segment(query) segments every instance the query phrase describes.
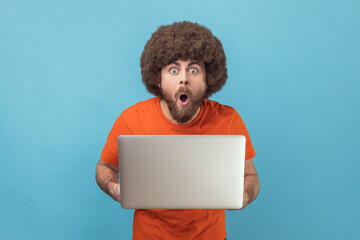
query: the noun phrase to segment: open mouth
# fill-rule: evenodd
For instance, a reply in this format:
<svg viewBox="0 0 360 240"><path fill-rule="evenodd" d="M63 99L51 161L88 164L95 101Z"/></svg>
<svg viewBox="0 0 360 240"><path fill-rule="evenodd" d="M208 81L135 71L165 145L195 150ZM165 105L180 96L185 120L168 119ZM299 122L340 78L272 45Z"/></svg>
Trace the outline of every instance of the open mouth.
<svg viewBox="0 0 360 240"><path fill-rule="evenodd" d="M185 106L188 102L189 100L189 96L185 93L181 93L179 96L179 102L181 106Z"/></svg>

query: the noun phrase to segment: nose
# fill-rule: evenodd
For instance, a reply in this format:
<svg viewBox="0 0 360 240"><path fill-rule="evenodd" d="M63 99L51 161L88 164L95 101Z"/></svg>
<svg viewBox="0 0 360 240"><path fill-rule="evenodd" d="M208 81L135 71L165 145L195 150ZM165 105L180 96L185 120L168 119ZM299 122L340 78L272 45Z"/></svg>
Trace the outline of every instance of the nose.
<svg viewBox="0 0 360 240"><path fill-rule="evenodd" d="M179 81L179 85L189 85L188 75L186 71L185 71L181 74L180 78L181 77L180 79L182 80Z"/></svg>
<svg viewBox="0 0 360 240"><path fill-rule="evenodd" d="M188 85L189 83L189 81L187 80L180 80L179 84L182 85Z"/></svg>

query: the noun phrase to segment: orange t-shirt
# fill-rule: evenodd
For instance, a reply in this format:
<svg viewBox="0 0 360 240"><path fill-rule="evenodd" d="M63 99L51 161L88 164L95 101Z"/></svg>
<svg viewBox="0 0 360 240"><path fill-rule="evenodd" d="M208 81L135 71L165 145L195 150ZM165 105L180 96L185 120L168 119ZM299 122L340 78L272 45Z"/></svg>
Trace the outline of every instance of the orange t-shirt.
<svg viewBox="0 0 360 240"><path fill-rule="evenodd" d="M146 101L140 102L125 110L117 119L108 136L107 141L101 154L101 159L105 162L112 164L118 164L117 136L122 135L244 135L246 138L246 145L245 160L255 157L255 152L253 147L245 125L236 110L228 106L222 105L214 101L206 99L202 102L200 111L198 115L194 120L187 124L181 125L172 123L163 113L160 106L160 100L157 96ZM134 213L133 226L133 239L138 240L147 239L217 239L222 240L226 237L225 220L225 209L178 209L136 209Z"/></svg>

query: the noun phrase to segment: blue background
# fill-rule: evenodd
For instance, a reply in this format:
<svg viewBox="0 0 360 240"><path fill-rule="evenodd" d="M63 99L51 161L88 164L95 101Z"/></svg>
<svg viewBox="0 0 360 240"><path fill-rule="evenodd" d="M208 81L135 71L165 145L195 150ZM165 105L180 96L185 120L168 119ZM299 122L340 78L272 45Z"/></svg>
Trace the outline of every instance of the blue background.
<svg viewBox="0 0 360 240"><path fill-rule="evenodd" d="M360 5L359 1L288 1L284 0L262 1L141 1L38 1L0 0L0 157L1 161L0 184L0 239L131 239L133 210L124 210L98 188L95 179L95 167L109 132L115 120L122 111L137 102L150 98L141 81L139 61L144 45L159 25L185 20L197 22L208 27L222 42L226 53L229 79L225 87L211 98L236 108L245 122L257 153L254 160L261 182L261 191L256 201L242 211L226 211L228 239L350 239L359 237L360 207L359 169L360 117L359 109L360 97Z"/></svg>

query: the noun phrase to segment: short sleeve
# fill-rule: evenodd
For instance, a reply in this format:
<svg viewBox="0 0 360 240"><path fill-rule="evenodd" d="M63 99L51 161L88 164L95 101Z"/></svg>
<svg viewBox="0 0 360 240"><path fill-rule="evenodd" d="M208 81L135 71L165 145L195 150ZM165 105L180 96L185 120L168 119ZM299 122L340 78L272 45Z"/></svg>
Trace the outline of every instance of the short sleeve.
<svg viewBox="0 0 360 240"><path fill-rule="evenodd" d="M115 122L107 138L107 142L106 142L101 154L101 160L102 160L107 163L112 164L118 164L118 156L117 137L120 135L132 135L131 131L126 124L122 116L120 115Z"/></svg>
<svg viewBox="0 0 360 240"><path fill-rule="evenodd" d="M243 135L247 138L246 139L245 160L248 160L254 157L255 155L256 154L249 135L245 125L239 114L235 111L234 112L230 126L229 130L229 134L236 135Z"/></svg>

